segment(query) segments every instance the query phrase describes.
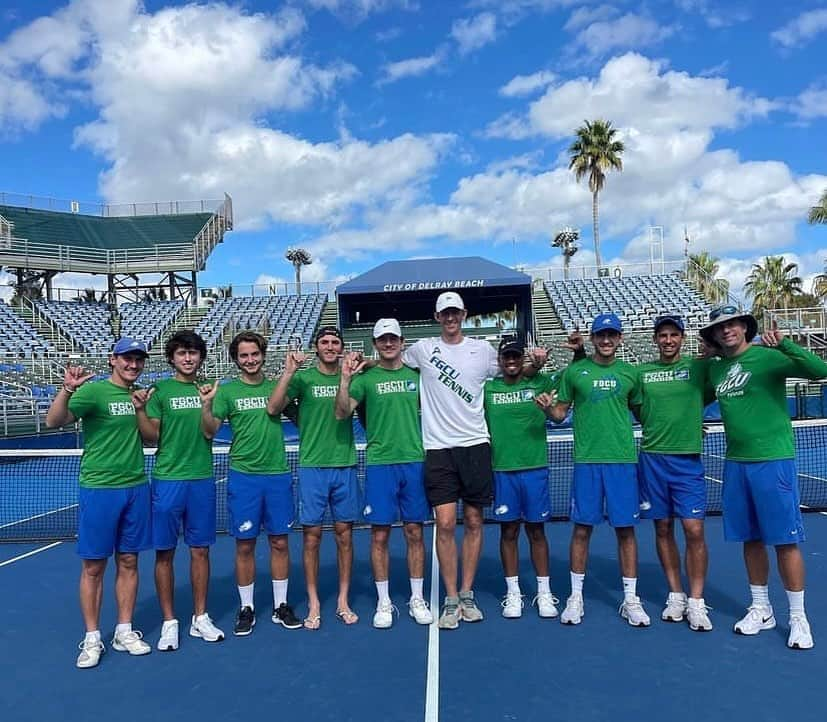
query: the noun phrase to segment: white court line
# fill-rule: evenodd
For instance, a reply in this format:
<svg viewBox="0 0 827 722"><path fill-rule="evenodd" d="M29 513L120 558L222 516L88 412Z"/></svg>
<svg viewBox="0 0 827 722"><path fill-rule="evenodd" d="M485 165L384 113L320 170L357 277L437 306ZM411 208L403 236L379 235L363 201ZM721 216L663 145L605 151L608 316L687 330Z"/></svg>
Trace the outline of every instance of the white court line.
<svg viewBox="0 0 827 722"><path fill-rule="evenodd" d="M439 716L439 633L438 620L440 608L439 603L439 562L436 554L437 532L437 527L435 522L433 526L430 607L434 618L429 629L425 707L425 722L438 722Z"/></svg>
<svg viewBox="0 0 827 722"><path fill-rule="evenodd" d="M57 541L31 551L13 558L0 562L0 567L5 566L47 550L64 543L61 541Z"/></svg>
<svg viewBox="0 0 827 722"><path fill-rule="evenodd" d="M65 511L77 507L78 503L75 503L70 505L38 514L19 520L0 525L0 529L3 529L21 524L53 514Z"/></svg>

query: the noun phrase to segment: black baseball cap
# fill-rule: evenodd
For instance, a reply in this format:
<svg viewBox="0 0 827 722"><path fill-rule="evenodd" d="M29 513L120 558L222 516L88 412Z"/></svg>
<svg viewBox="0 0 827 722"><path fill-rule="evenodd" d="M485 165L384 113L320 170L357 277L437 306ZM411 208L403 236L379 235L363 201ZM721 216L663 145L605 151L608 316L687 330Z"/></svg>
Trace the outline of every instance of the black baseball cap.
<svg viewBox="0 0 827 722"><path fill-rule="evenodd" d="M343 341L343 337L341 331L336 327L331 325L327 325L320 328L317 332L315 342L318 343L321 338L325 336L330 335L337 337L341 341Z"/></svg>
<svg viewBox="0 0 827 722"><path fill-rule="evenodd" d="M508 337L501 340L498 348L498 352L500 355L509 354L514 354L523 355L525 351L525 345L521 339L512 337Z"/></svg>

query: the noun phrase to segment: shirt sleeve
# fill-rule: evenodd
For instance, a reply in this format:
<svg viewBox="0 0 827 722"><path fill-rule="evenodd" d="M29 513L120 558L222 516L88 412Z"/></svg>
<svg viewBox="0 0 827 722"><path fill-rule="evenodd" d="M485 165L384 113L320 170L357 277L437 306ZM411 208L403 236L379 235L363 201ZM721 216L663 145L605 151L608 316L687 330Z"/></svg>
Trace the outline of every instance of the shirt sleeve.
<svg viewBox="0 0 827 722"><path fill-rule="evenodd" d="M785 337L778 346L777 350L784 354L788 362L786 376L799 377L814 380L827 377L827 363L813 353L794 343L789 337Z"/></svg>
<svg viewBox="0 0 827 722"><path fill-rule="evenodd" d="M81 418L89 414L95 408L95 393L94 384L84 384L77 389L71 396L68 402L68 409L75 418Z"/></svg>
<svg viewBox="0 0 827 722"><path fill-rule="evenodd" d="M572 372L572 366L568 366L563 372L560 379L558 391L558 402L563 403L572 403L573 399Z"/></svg>
<svg viewBox="0 0 827 722"><path fill-rule="evenodd" d="M297 372L289 382L287 390L287 396L289 400L300 399L303 389L303 378L301 372Z"/></svg>
<svg viewBox="0 0 827 722"><path fill-rule="evenodd" d="M227 394L226 386L221 385L218 389L212 403L212 414L214 418L223 420L229 415L229 401Z"/></svg>
<svg viewBox="0 0 827 722"><path fill-rule="evenodd" d="M498 354L490 343L486 343L487 351L487 356L488 366L487 373L490 378L502 377L502 372L499 366L498 359Z"/></svg>
<svg viewBox="0 0 827 722"><path fill-rule="evenodd" d="M365 374L364 373L356 376L352 379L348 390L349 392L349 396L358 403L360 403L364 400L366 383L364 378Z"/></svg>
<svg viewBox="0 0 827 722"><path fill-rule="evenodd" d="M146 413L149 418L158 419L162 418L163 406L160 394L157 387L156 387L154 392L150 396L145 407Z"/></svg>
<svg viewBox="0 0 827 722"><path fill-rule="evenodd" d="M424 340L420 339L411 346L404 350L402 356L403 363L410 368L418 369L421 367L424 350Z"/></svg>

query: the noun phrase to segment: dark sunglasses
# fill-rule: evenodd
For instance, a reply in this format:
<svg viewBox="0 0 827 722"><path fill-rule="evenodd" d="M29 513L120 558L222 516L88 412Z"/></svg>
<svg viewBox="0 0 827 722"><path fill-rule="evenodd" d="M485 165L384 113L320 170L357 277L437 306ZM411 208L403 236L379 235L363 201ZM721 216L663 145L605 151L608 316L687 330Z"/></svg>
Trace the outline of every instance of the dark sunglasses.
<svg viewBox="0 0 827 722"><path fill-rule="evenodd" d="M733 305L723 305L712 310L709 315L709 320L714 321L722 315L735 315L740 314L740 309Z"/></svg>

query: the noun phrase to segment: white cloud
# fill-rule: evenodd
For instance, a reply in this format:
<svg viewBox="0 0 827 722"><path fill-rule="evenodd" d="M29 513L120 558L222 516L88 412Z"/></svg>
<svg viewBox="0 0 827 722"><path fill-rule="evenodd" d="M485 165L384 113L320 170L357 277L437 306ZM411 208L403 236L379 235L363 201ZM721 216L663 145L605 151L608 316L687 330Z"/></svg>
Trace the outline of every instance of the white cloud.
<svg viewBox="0 0 827 722"><path fill-rule="evenodd" d="M514 77L505 85L498 90L499 94L505 97L516 97L529 95L547 86L554 81L556 76L550 71L544 70L528 75L519 75Z"/></svg>
<svg viewBox="0 0 827 722"><path fill-rule="evenodd" d="M771 34L771 38L783 48L792 48L802 46L819 34L827 30L827 8L823 8L804 12Z"/></svg>
<svg viewBox="0 0 827 722"><path fill-rule="evenodd" d="M565 24L564 29L570 32L574 32L595 22L607 20L619 14L619 11L613 6L605 4L596 7L584 6L574 10Z"/></svg>
<svg viewBox="0 0 827 722"><path fill-rule="evenodd" d="M650 17L633 13L628 13L618 18L593 22L580 30L568 48L569 55L580 57L584 55L590 58L598 58L618 50L633 48L637 49L657 45L673 35L678 29L676 25L662 25Z"/></svg>
<svg viewBox="0 0 827 722"><path fill-rule="evenodd" d="M792 109L800 119L807 121L822 117L827 117L827 86L819 86L813 85L801 93L793 104Z"/></svg>
<svg viewBox="0 0 827 722"><path fill-rule="evenodd" d="M390 84L407 77L418 77L428 73L437 68L443 63L443 52L439 50L431 55L412 58L386 64L381 69L381 75L376 84L380 85Z"/></svg>
<svg viewBox="0 0 827 722"><path fill-rule="evenodd" d="M6 133L13 134L19 131L32 131L37 129L43 122L52 117L62 117L66 112L66 107L62 103L51 100L43 93L40 87L27 80L7 74L0 69L0 133Z"/></svg>
<svg viewBox="0 0 827 722"><path fill-rule="evenodd" d="M470 18L459 19L452 24L451 35L458 44L458 51L462 55L475 51L492 42L496 39L497 26L497 18L493 13L485 12Z"/></svg>
<svg viewBox="0 0 827 722"><path fill-rule="evenodd" d="M726 27L749 20L751 16L749 10L738 3L731 0L719 0L715 2L711 0L676 0L677 7L685 12L699 14L710 28L715 29Z"/></svg>
<svg viewBox="0 0 827 722"><path fill-rule="evenodd" d="M420 3L416 0L303 0L312 9L324 9L338 15L361 20L371 14L398 8L404 10L414 11L419 9Z"/></svg>

